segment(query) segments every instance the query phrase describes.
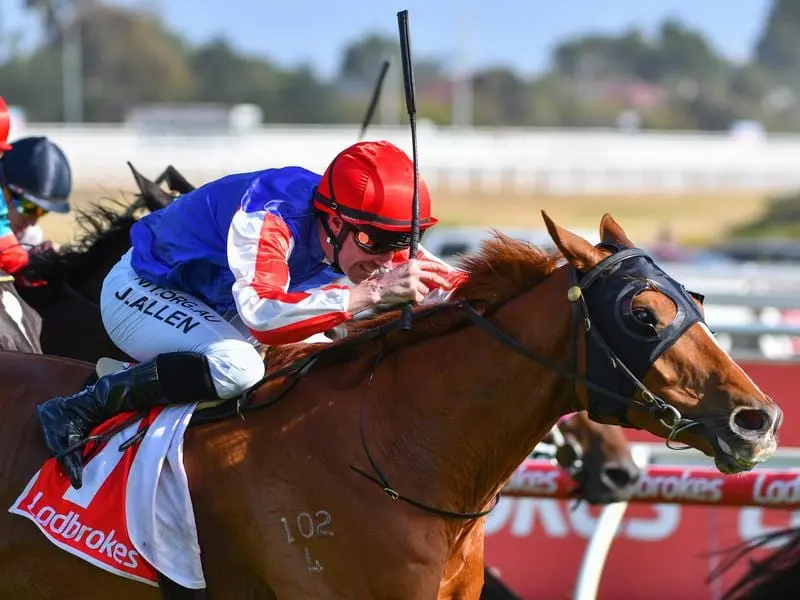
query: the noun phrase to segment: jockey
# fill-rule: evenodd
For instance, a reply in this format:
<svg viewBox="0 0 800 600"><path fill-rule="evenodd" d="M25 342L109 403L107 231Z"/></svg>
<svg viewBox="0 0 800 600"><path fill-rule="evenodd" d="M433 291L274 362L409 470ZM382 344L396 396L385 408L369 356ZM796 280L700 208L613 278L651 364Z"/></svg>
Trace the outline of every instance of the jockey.
<svg viewBox="0 0 800 600"><path fill-rule="evenodd" d="M8 112L5 104L0 97L0 188L3 194L3 200L0 204L0 269L12 275L26 266L29 260L27 247L42 244L42 232L36 221L49 211L64 213L69 211L68 197L71 191L71 172L69 164L62 150L49 139L42 137L29 137L16 140L13 146L7 142L8 124Z"/></svg>
<svg viewBox="0 0 800 600"><path fill-rule="evenodd" d="M131 230L132 248L106 276L101 295L102 320L110 337L119 348L141 363L99 379L97 383L74 395L54 398L36 408L46 443L59 460L77 490L81 485L82 456L78 445L95 425L121 411L139 410L158 405L237 397L262 379L266 371L256 344L272 345L306 341L330 341L322 334L364 310L384 303L435 301L447 294L460 273L420 247L417 260L409 261L413 164L407 155L393 144L382 142L360 142L347 148L335 157L321 176L297 165L226 176L177 198L172 204L140 219ZM434 225L426 183L419 181L419 232ZM353 285L337 282L344 273Z"/></svg>

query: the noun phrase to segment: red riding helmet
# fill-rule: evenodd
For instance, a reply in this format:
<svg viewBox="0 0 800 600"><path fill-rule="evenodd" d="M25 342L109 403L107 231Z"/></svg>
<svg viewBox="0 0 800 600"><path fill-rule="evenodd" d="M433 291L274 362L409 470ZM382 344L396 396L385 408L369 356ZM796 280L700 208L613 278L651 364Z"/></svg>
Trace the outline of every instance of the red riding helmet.
<svg viewBox="0 0 800 600"><path fill-rule="evenodd" d="M0 152L11 150L12 146L8 142L8 137L10 129L10 117L9 110L2 96L0 96Z"/></svg>
<svg viewBox="0 0 800 600"><path fill-rule="evenodd" d="M412 231L412 202L414 189L413 164L408 155L396 146L386 141L357 142L343 151L328 166L314 194L314 206L329 214L337 216L357 229L362 225L390 232L404 233ZM438 221L431 213L429 190L420 175L419 182L419 228L421 232L435 225Z"/></svg>

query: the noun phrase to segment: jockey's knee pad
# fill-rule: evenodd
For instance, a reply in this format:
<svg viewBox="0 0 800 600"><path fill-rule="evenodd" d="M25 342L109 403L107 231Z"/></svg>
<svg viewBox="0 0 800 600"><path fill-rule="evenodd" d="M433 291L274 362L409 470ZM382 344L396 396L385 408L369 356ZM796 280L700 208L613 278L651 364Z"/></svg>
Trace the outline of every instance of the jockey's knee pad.
<svg viewBox="0 0 800 600"><path fill-rule="evenodd" d="M160 354L156 357L156 364L159 382L165 398L171 403L185 403L206 400L214 400L219 398L211 375L211 371L207 357L201 353L189 352L172 352Z"/></svg>
<svg viewBox="0 0 800 600"><path fill-rule="evenodd" d="M219 341L211 345L206 349L205 353L208 358L214 383L221 398L233 398L243 393L255 385L264 377L265 369L263 360L257 349L249 343L242 340L231 340Z"/></svg>
<svg viewBox="0 0 800 600"><path fill-rule="evenodd" d="M240 359L235 365L238 371L236 378L238 384L240 388L236 395L243 393L260 382L265 375L266 370L263 359L255 347L251 346L252 351L247 353L245 358Z"/></svg>

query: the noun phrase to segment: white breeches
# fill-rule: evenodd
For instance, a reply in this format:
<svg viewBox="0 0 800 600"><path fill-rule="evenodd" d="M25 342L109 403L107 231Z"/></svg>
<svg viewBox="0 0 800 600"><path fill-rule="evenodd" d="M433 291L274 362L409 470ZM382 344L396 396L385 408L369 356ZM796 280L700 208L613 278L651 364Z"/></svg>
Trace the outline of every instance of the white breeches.
<svg viewBox="0 0 800 600"><path fill-rule="evenodd" d="M186 351L201 353L207 357L213 382L219 397L225 399L237 396L258 382L265 374L264 364L255 346L256 342L235 312L222 316L196 298L186 293L161 287L138 276L130 267L130 250L111 270L104 280L100 302L103 323L112 341L123 351L138 361L146 361L161 353ZM306 341L331 341L319 333Z"/></svg>

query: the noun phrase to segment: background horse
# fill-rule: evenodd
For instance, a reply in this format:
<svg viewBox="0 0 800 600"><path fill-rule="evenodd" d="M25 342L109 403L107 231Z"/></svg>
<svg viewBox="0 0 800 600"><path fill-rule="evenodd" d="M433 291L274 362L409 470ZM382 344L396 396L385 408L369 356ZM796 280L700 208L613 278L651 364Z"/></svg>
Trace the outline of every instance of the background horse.
<svg viewBox="0 0 800 600"><path fill-rule="evenodd" d="M123 360L130 360L110 340L100 318L99 299L103 278L129 247L129 231L136 218L126 214L118 214L107 207L94 205L82 211L77 223L84 233L76 243L64 246L58 250L48 250L32 254L29 265L17 275L29 281L47 281L45 285L30 286L17 284L17 289L21 296L38 312L42 320L41 345L44 353L91 361L107 356Z"/></svg>
<svg viewBox="0 0 800 600"><path fill-rule="evenodd" d="M167 205L174 198L155 183L144 178L130 165L141 194L129 207L113 201L107 204L94 203L78 212L77 225L82 232L75 243L63 246L59 250L49 249L32 254L29 265L18 274L23 280L48 282L41 286L16 285L20 295L41 315L41 346L44 353L93 362L104 356L127 361L132 359L117 348L109 338L101 320L99 304L103 281L109 271L130 247L130 231L137 218L135 214L140 207L154 212ZM166 181L170 188L178 193L186 193L192 186L170 165L157 179Z"/></svg>
<svg viewBox="0 0 800 600"><path fill-rule="evenodd" d="M548 230L567 261L564 266L535 247L501 237L484 244L481 254L465 261L466 281L454 292L452 304L417 310L411 332L398 331L394 314L361 324L363 333L330 344L272 347L266 359L271 370L292 366L245 397L239 405L242 416L191 427L185 437L184 456L209 592L214 598L434 598L444 580L458 575L458 556L503 484L561 415L588 408L598 420L623 420L661 437L686 442L713 457L719 469L730 473L750 469L773 453L780 411L715 342L701 321L677 328L693 299L635 250L619 226L607 215L601 223L602 246L596 247L545 218ZM0 496L10 506L48 454L40 438L31 404L76 390L88 373L87 365L13 352L0 361L0 400L4 417L0 424ZM88 590L101 589L116 600L157 597L157 591L103 572L58 550L28 521L0 513L0 595L18 598L85 598ZM302 512L318 516L309 538L284 527ZM579 383L586 372L592 377L591 392L602 393L602 404ZM642 337L659 343L642 363ZM478 598L483 578L482 564L469 597ZM589 360L599 346L617 360ZM635 382L634 392L624 393L626 382Z"/></svg>
<svg viewBox="0 0 800 600"><path fill-rule="evenodd" d="M621 427L593 422L585 411L581 411L559 422L558 427L569 442L580 449L580 456L576 456L574 460L579 462L577 469L569 463L574 454L569 443L565 448L566 460L559 460L559 465L570 473L577 485L574 491L576 497L595 505L600 505L629 500L642 473L632 457L629 444Z"/></svg>

